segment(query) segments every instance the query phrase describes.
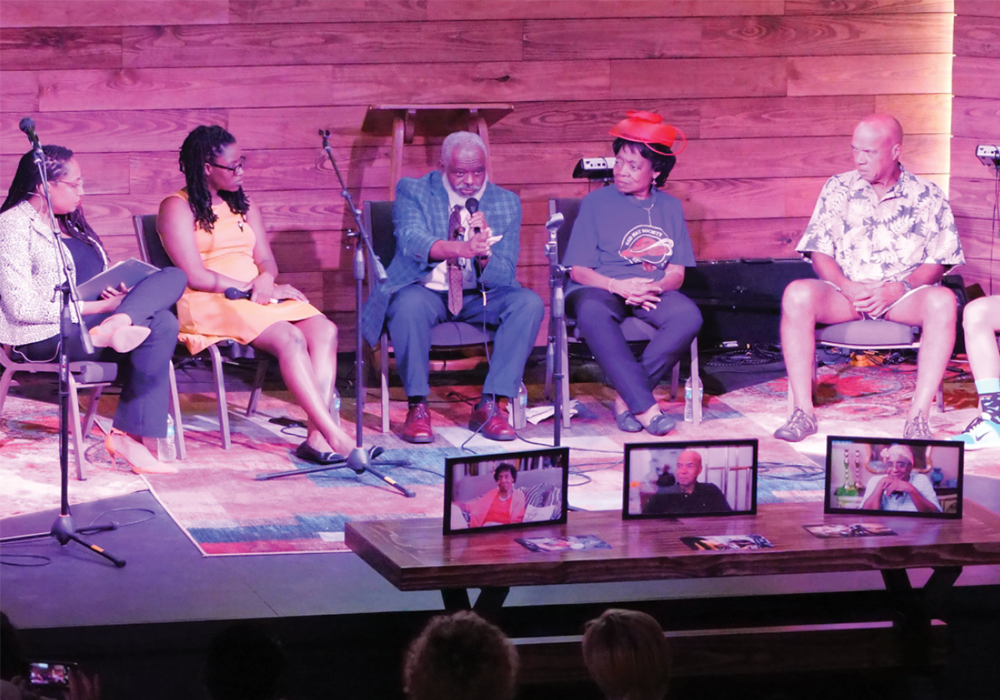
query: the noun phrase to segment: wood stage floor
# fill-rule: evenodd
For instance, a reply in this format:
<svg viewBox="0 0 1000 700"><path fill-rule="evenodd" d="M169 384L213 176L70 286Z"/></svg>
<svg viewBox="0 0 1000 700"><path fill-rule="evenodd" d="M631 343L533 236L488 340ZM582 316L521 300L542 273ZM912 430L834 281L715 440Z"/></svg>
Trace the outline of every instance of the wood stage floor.
<svg viewBox="0 0 1000 700"><path fill-rule="evenodd" d="M430 615L444 607L438 592L399 592L352 553L203 557L147 490L72 507L77 528L117 509L147 509L149 513L130 510L104 517L124 523L150 519L100 536L99 544L128 564L119 570L76 544L61 547L51 538L30 545L4 546L0 574L1 605L38 655L76 661L101 672L105 699L202 697L197 680L209 636L234 620L257 619L283 640L301 681L321 667L323 680L303 681L304 691L293 697L399 697L399 666L401 651ZM639 606L667 616L691 599L717 599L720 605L768 601L795 606L801 601L824 605L863 606L867 597L885 591L878 572L863 572L524 587L513 589L505 605L504 628L514 637L531 626L530 617L542 608L565 619L569 635L579 631L579 622L613 605ZM930 675L920 672L902 677L904 692L915 697L992 697L1000 681L996 660L1000 645L1000 567L967 567L957 582L948 620L954 648L944 669ZM731 687L720 681L680 684L670 696L718 697L761 681L758 697L798 697L796 689L816 688L816 679L789 686L765 673L762 681L742 679ZM3 537L49 530L58 510L13 517L1 522ZM1000 513L1000 481L970 476L966 496ZM595 697L591 688L526 688L519 697ZM901 677L891 675L874 678L871 697L885 697L885 687L896 687ZM919 569L912 578L920 586L931 571ZM861 675L848 682L853 691ZM860 690L854 697L870 697Z"/></svg>

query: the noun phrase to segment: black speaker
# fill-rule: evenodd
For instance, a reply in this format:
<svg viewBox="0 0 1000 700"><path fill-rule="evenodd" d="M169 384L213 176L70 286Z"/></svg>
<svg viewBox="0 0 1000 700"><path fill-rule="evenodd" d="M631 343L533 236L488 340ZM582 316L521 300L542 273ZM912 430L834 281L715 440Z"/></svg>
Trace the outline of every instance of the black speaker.
<svg viewBox="0 0 1000 700"><path fill-rule="evenodd" d="M811 263L800 259L766 259L712 260L698 262L696 267L687 269L681 291L698 305L703 315L704 323L699 337L701 346L708 348L727 342L746 344L767 343L778 344L782 295L787 284L795 279L816 278Z"/></svg>

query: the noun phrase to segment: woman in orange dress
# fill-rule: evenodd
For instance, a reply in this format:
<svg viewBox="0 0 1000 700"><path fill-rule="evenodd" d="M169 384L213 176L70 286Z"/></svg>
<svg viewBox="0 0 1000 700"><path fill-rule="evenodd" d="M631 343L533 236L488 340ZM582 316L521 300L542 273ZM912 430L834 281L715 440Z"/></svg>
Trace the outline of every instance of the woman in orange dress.
<svg viewBox="0 0 1000 700"><path fill-rule="evenodd" d="M335 380L338 330L301 292L288 284L276 284L277 268L267 237L259 208L249 200L241 187L245 160L234 137L220 126L199 126L188 135L180 150L180 168L186 179L186 187L161 202L156 226L168 255L188 275L188 286L177 305L181 339L193 353L227 337L276 356L285 383L308 416L308 437L295 451L300 458L323 465L337 461L354 447L354 441L336 423L329 409ZM249 298L227 299L224 292L231 287L249 294Z"/></svg>

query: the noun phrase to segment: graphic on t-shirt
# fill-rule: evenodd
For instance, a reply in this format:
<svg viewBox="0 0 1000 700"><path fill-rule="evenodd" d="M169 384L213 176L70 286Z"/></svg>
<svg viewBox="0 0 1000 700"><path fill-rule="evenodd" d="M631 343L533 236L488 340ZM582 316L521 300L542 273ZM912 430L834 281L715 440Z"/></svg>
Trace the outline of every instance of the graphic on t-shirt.
<svg viewBox="0 0 1000 700"><path fill-rule="evenodd" d="M622 257L631 264L637 264L642 263L646 266L651 266L662 269L667 261L672 257L674 242L663 230L657 227L646 225L641 225L634 228L624 236L619 253Z"/></svg>

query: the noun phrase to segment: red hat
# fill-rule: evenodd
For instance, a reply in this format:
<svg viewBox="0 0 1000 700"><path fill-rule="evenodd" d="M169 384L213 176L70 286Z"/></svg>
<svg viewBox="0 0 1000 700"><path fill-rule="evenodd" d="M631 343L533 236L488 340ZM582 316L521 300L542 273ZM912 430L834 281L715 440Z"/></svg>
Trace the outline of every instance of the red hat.
<svg viewBox="0 0 1000 700"><path fill-rule="evenodd" d="M609 133L613 136L634 142L643 143L653 151L662 155L677 155L685 149L687 143L685 135L677 128L663 122L663 118L658 113L634 110L627 110L627 118L618 123ZM653 144L662 144L672 149L674 143L678 136L682 139L682 146L677 152L665 153L653 147Z"/></svg>

